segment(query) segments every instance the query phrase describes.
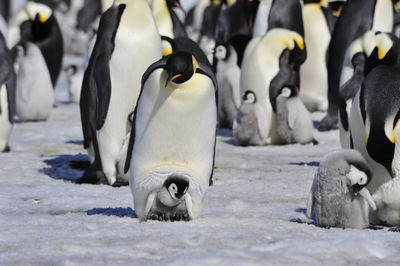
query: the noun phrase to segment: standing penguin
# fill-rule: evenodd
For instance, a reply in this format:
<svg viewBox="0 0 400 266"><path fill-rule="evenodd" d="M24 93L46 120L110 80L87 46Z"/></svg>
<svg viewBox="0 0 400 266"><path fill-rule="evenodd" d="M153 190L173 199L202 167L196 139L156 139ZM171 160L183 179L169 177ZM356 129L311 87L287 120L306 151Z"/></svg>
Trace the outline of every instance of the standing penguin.
<svg viewBox="0 0 400 266"><path fill-rule="evenodd" d="M142 89L137 104L130 138L125 170L131 169L130 182L132 193L134 198L135 210L140 219L175 220L187 220L195 218L200 214L202 203L207 187L211 185L215 154L217 112L215 94L216 80L211 68L197 61L191 53L182 51L171 54L152 64L143 75L142 82Z"/></svg>
<svg viewBox="0 0 400 266"><path fill-rule="evenodd" d="M254 37L247 47L244 56L240 81L240 86L241 92L253 91L256 96L258 104L262 107L265 118L256 118L259 120L265 120L263 128L253 129L253 133L259 130L265 131L260 134L267 137L264 142L271 144L281 143L281 140L277 134L276 129L275 100L280 93L282 88L287 87L299 88L299 68L301 64L305 60L306 54L303 38L298 33L283 29L272 29L264 36ZM236 140L243 145L246 145L244 140ZM242 135L239 133L233 134L237 136ZM254 128L259 125L253 124Z"/></svg>
<svg viewBox="0 0 400 266"><path fill-rule="evenodd" d="M329 130L337 123L338 117L338 99L340 76L344 60L346 50L353 41L369 30L378 30L384 32L391 32L393 28L393 4L392 0L352 0L346 2L334 28L329 46L329 51L327 59L328 69L328 112L319 125L318 130L323 131Z"/></svg>
<svg viewBox="0 0 400 266"><path fill-rule="evenodd" d="M15 111L15 76L11 51L7 47L6 42L2 34L0 32L0 152L6 152L10 150L8 145L8 141L13 127Z"/></svg>
<svg viewBox="0 0 400 266"><path fill-rule="evenodd" d="M152 3L152 9L153 15L157 25L159 31L161 35L167 36L171 38L178 37L187 37L187 33L183 24L179 19L177 15L174 10L174 8L178 8L183 10L179 0L154 0Z"/></svg>
<svg viewBox="0 0 400 266"><path fill-rule="evenodd" d="M276 101L276 110L277 132L281 139L284 144L292 144L297 143L306 144L312 142L315 144L319 143L313 138L313 123L309 113L300 99L298 95L298 91L294 88L288 88L286 87L281 90L281 93L277 96Z"/></svg>
<svg viewBox="0 0 400 266"><path fill-rule="evenodd" d="M369 209L375 210L376 206L372 196L366 188L372 177L372 170L368 163L357 150L341 150L327 155L321 161L320 165L315 174L307 206L307 215L310 219L315 210L316 224L321 227L360 228L360 229L369 227L369 223L368 219Z"/></svg>
<svg viewBox="0 0 400 266"><path fill-rule="evenodd" d="M258 101L255 93L251 91L246 91L243 95L242 102L238 110L237 115L234 121L232 129L234 136L238 144L242 146L253 145L265 145L268 137L269 136L265 133L268 132L268 126L266 114L262 106Z"/></svg>
<svg viewBox="0 0 400 266"><path fill-rule="evenodd" d="M119 185L116 174L120 174L125 182L129 178L123 174L123 169L117 169L117 164L124 157L123 144L130 130L130 123L129 118L134 109L140 90L140 80L147 67L153 62L161 58L161 40L149 6L146 0L115 0L112 6L102 15L95 45L88 64L83 80L80 105L82 125L84 137L84 146L89 152L94 154L93 162L77 183L95 183L104 175L110 185Z"/></svg>
<svg viewBox="0 0 400 266"><path fill-rule="evenodd" d="M398 144L400 141L400 125L399 121L400 115L400 94L398 89L400 86L400 68L389 66L378 66L368 74L363 83L360 90L356 95L354 99L350 115L350 126L351 138L354 149L358 150L367 160L373 168L373 177L367 188L373 194L380 189L381 186L394 178L398 178L400 174L400 165L399 148ZM398 196L400 192L400 187L397 192L393 193L388 192L384 198L390 198L393 203L389 211L380 212L380 207L378 207L377 212L372 214L372 223L386 223L389 225L393 225L388 217L394 217L400 215L400 200ZM393 204L399 207L396 209L392 208ZM385 216L375 216L380 213Z"/></svg>
<svg viewBox="0 0 400 266"><path fill-rule="evenodd" d="M225 45L220 45L215 48L216 70L216 76L218 83L218 124L220 128L227 128L231 129L238 109L240 104L240 69L237 64L237 55L235 49L229 43Z"/></svg>
<svg viewBox="0 0 400 266"><path fill-rule="evenodd" d="M309 111L320 111L325 112L328 107L328 101L327 97L328 83L326 57L335 19L330 10L326 1L304 0L304 3L302 7L302 13L304 28L305 43L307 44L308 50L307 57L304 63L300 69L300 97Z"/></svg>
<svg viewBox="0 0 400 266"><path fill-rule="evenodd" d="M398 58L398 40L392 33L384 33L377 31L368 31L361 37L355 40L349 47L346 52L345 58L340 81L339 100L339 128L341 144L343 148L350 148L350 136L348 118L352 101L355 95L360 88L365 76L375 67L379 65L395 65Z"/></svg>
<svg viewBox="0 0 400 266"><path fill-rule="evenodd" d="M10 13L10 1L8 0L3 0L0 4L0 32L1 32L3 36L7 36L8 28L8 21Z"/></svg>

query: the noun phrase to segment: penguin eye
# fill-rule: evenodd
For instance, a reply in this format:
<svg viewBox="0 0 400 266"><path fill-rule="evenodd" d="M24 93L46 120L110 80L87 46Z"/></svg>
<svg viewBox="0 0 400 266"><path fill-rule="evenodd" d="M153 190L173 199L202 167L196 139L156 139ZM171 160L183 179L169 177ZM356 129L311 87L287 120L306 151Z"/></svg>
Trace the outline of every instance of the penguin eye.
<svg viewBox="0 0 400 266"><path fill-rule="evenodd" d="M176 191L178 190L176 184L172 183L174 184L170 184L172 185L170 186L172 191L174 192L178 192Z"/></svg>
<svg viewBox="0 0 400 266"><path fill-rule="evenodd" d="M367 178L364 176L360 176L359 179L358 184L361 185L365 185L367 182Z"/></svg>

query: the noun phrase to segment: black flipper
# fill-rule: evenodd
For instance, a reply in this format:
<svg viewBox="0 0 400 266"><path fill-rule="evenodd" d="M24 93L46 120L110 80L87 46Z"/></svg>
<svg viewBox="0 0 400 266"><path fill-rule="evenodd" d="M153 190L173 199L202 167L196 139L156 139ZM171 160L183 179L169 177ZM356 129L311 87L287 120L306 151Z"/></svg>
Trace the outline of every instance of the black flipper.
<svg viewBox="0 0 400 266"><path fill-rule="evenodd" d="M153 71L159 68L164 68L166 65L167 59L168 59L170 55L167 56L162 58L149 66L147 70L144 73L142 77L141 84L141 89L136 105L134 112L134 116L132 122L131 132L128 147L126 159L124 169L124 173L127 173L130 167L130 163L132 156L133 149L135 138L135 133L136 119L137 109L138 103L141 97L144 86L145 83Z"/></svg>
<svg viewBox="0 0 400 266"><path fill-rule="evenodd" d="M170 14L173 25L173 29L174 37L188 37L185 27L176 14L172 8L170 9L169 10Z"/></svg>
<svg viewBox="0 0 400 266"><path fill-rule="evenodd" d="M114 43L115 37L119 24L121 16L125 8L126 4L120 4L122 5L110 7L101 17L95 45L86 70L84 76L82 87L80 106L82 124L84 139L84 147L88 148L92 140L96 130L100 129L103 126L108 109L111 92L111 86L109 64L114 48Z"/></svg>

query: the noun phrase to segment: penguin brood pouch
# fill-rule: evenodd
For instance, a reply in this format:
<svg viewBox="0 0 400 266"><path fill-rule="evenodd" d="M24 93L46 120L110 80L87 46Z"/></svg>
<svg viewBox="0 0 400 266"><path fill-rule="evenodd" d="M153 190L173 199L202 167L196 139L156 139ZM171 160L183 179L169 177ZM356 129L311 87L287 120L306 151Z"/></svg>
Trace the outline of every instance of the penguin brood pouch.
<svg viewBox="0 0 400 266"><path fill-rule="evenodd" d="M126 173L130 167L130 184L134 200L135 210L141 220L153 219L158 220L190 220L197 217L201 212L203 198L210 183L214 164L216 136L217 112L215 91L217 85L215 77L210 67L200 62L191 53L180 51L171 54L152 64L143 75L142 82L142 87L136 107L135 115L133 122L125 168Z"/></svg>

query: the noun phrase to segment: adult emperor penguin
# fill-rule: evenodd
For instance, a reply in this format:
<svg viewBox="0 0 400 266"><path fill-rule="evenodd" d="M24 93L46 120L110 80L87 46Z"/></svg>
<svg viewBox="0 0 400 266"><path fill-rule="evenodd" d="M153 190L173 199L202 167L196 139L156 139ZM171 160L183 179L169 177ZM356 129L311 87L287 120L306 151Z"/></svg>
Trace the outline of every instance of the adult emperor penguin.
<svg viewBox="0 0 400 266"><path fill-rule="evenodd" d="M179 19L174 9L175 8L183 9L182 8L179 0L153 0L152 4L152 8L153 14L155 20L159 31L161 35L167 36L171 38L178 37L187 37L187 33L183 24Z"/></svg>
<svg viewBox="0 0 400 266"><path fill-rule="evenodd" d="M305 43L307 43L308 51L306 60L300 69L300 97L309 111L320 111L325 112L328 107L327 90L328 92L328 83L326 57L335 19L326 1L316 0L303 0L302 13L304 28Z"/></svg>
<svg viewBox="0 0 400 266"><path fill-rule="evenodd" d="M327 59L328 69L328 114L322 119L318 129L322 131L330 130L337 122L338 118L338 96L341 70L343 65L345 53L347 49L352 42L370 29L385 32L391 32L393 28L393 4L392 0L352 0L346 2L334 28L329 46L329 51Z"/></svg>
<svg viewBox="0 0 400 266"><path fill-rule="evenodd" d="M8 0L3 0L0 4L0 32L1 32L3 36L7 36L8 28L8 21L10 13L10 1Z"/></svg>
<svg viewBox="0 0 400 266"><path fill-rule="evenodd" d="M321 227L360 228L368 228L370 224L368 220L369 209L375 210L376 206L374 200L369 192L366 188L372 177L372 170L369 164L358 151L345 149L328 154L321 160L319 168L316 171L310 193L307 205L307 216L312 218L312 213L315 211L316 224Z"/></svg>
<svg viewBox="0 0 400 266"><path fill-rule="evenodd" d="M216 70L216 76L218 83L218 126L221 128L232 128L241 100L240 93L240 69L237 64L237 55L235 49L228 43L224 45L220 45L215 48Z"/></svg>
<svg viewBox="0 0 400 266"><path fill-rule="evenodd" d="M261 0L257 10L252 31L253 37L260 36L264 35L267 31L273 28L283 28L294 31L298 33L302 36L304 36L303 22L302 15L302 9L300 1L284 0Z"/></svg>
<svg viewBox="0 0 400 266"><path fill-rule="evenodd" d="M137 104L130 138L125 170L131 169L130 178L130 184L134 199L135 210L141 220L151 219L164 220L189 220L197 217L200 213L202 206L202 201L208 186L211 185L215 153L217 113L215 94L216 80L211 68L197 61L191 53L180 51L167 56L152 64L143 75L142 82L142 89Z"/></svg>
<svg viewBox="0 0 400 266"><path fill-rule="evenodd" d="M0 152L6 152L10 150L8 145L8 141L13 127L15 111L15 75L13 65L12 53L7 47L6 42L2 34L0 32Z"/></svg>
<svg viewBox="0 0 400 266"><path fill-rule="evenodd" d="M110 185L119 185L117 178L118 173L123 180L128 182L128 176L124 175L123 169L117 169L118 162L122 160L127 151L123 151L124 142L130 130L130 123L129 118L133 111L140 91L140 81L143 74L149 65L161 57L161 40L149 6L146 0L115 0L112 6L102 15L95 45L84 76L82 87L80 106L85 148L94 153L92 164L78 181L78 183L96 183L104 175Z"/></svg>
<svg viewBox="0 0 400 266"><path fill-rule="evenodd" d="M400 94L398 89L400 86L400 68L391 66L378 66L369 73L362 84L361 89L355 96L350 115L350 130L354 149L358 150L367 160L373 168L373 177L367 188L372 193L374 198L377 197L377 211L371 214L371 220L374 224L381 223L389 225L398 225L399 221L394 221L392 217L399 217L400 213L400 201L399 197L400 189L393 180L399 177L400 171L399 143L400 137L400 125L399 121L400 115ZM394 186L394 189L387 189L388 186ZM390 205L381 204L382 200Z"/></svg>
<svg viewBox="0 0 400 266"><path fill-rule="evenodd" d="M309 113L304 104L299 98L297 89L293 88L284 87L276 98L276 108L275 112L276 114L277 132L279 136L284 144L292 144L296 143L305 144L310 143L319 144L314 138L312 132L313 128L313 123Z"/></svg>
<svg viewBox="0 0 400 266"><path fill-rule="evenodd" d="M257 118L265 120L263 128L255 129L251 131L263 130L261 136L267 136L264 143L271 144L276 144L282 142L277 134L276 129L276 118L274 110L276 97L280 94L282 88L287 87L299 88L299 80L298 71L301 64L305 60L306 54L303 38L298 33L283 29L271 29L266 35L253 38L246 48L243 61L240 82L240 89L242 93L249 90L254 92L258 101L262 108L265 118ZM246 142L243 140L236 140L241 143ZM257 127L257 124L253 124L252 127Z"/></svg>
<svg viewBox="0 0 400 266"><path fill-rule="evenodd" d="M355 95L360 88L365 76L375 67L379 65L395 65L398 58L398 39L391 33L384 33L372 30L367 32L362 36L354 41L349 47L346 52L345 58L340 81L339 100L339 128L341 144L343 148L350 148L350 136L348 119L353 99Z"/></svg>

